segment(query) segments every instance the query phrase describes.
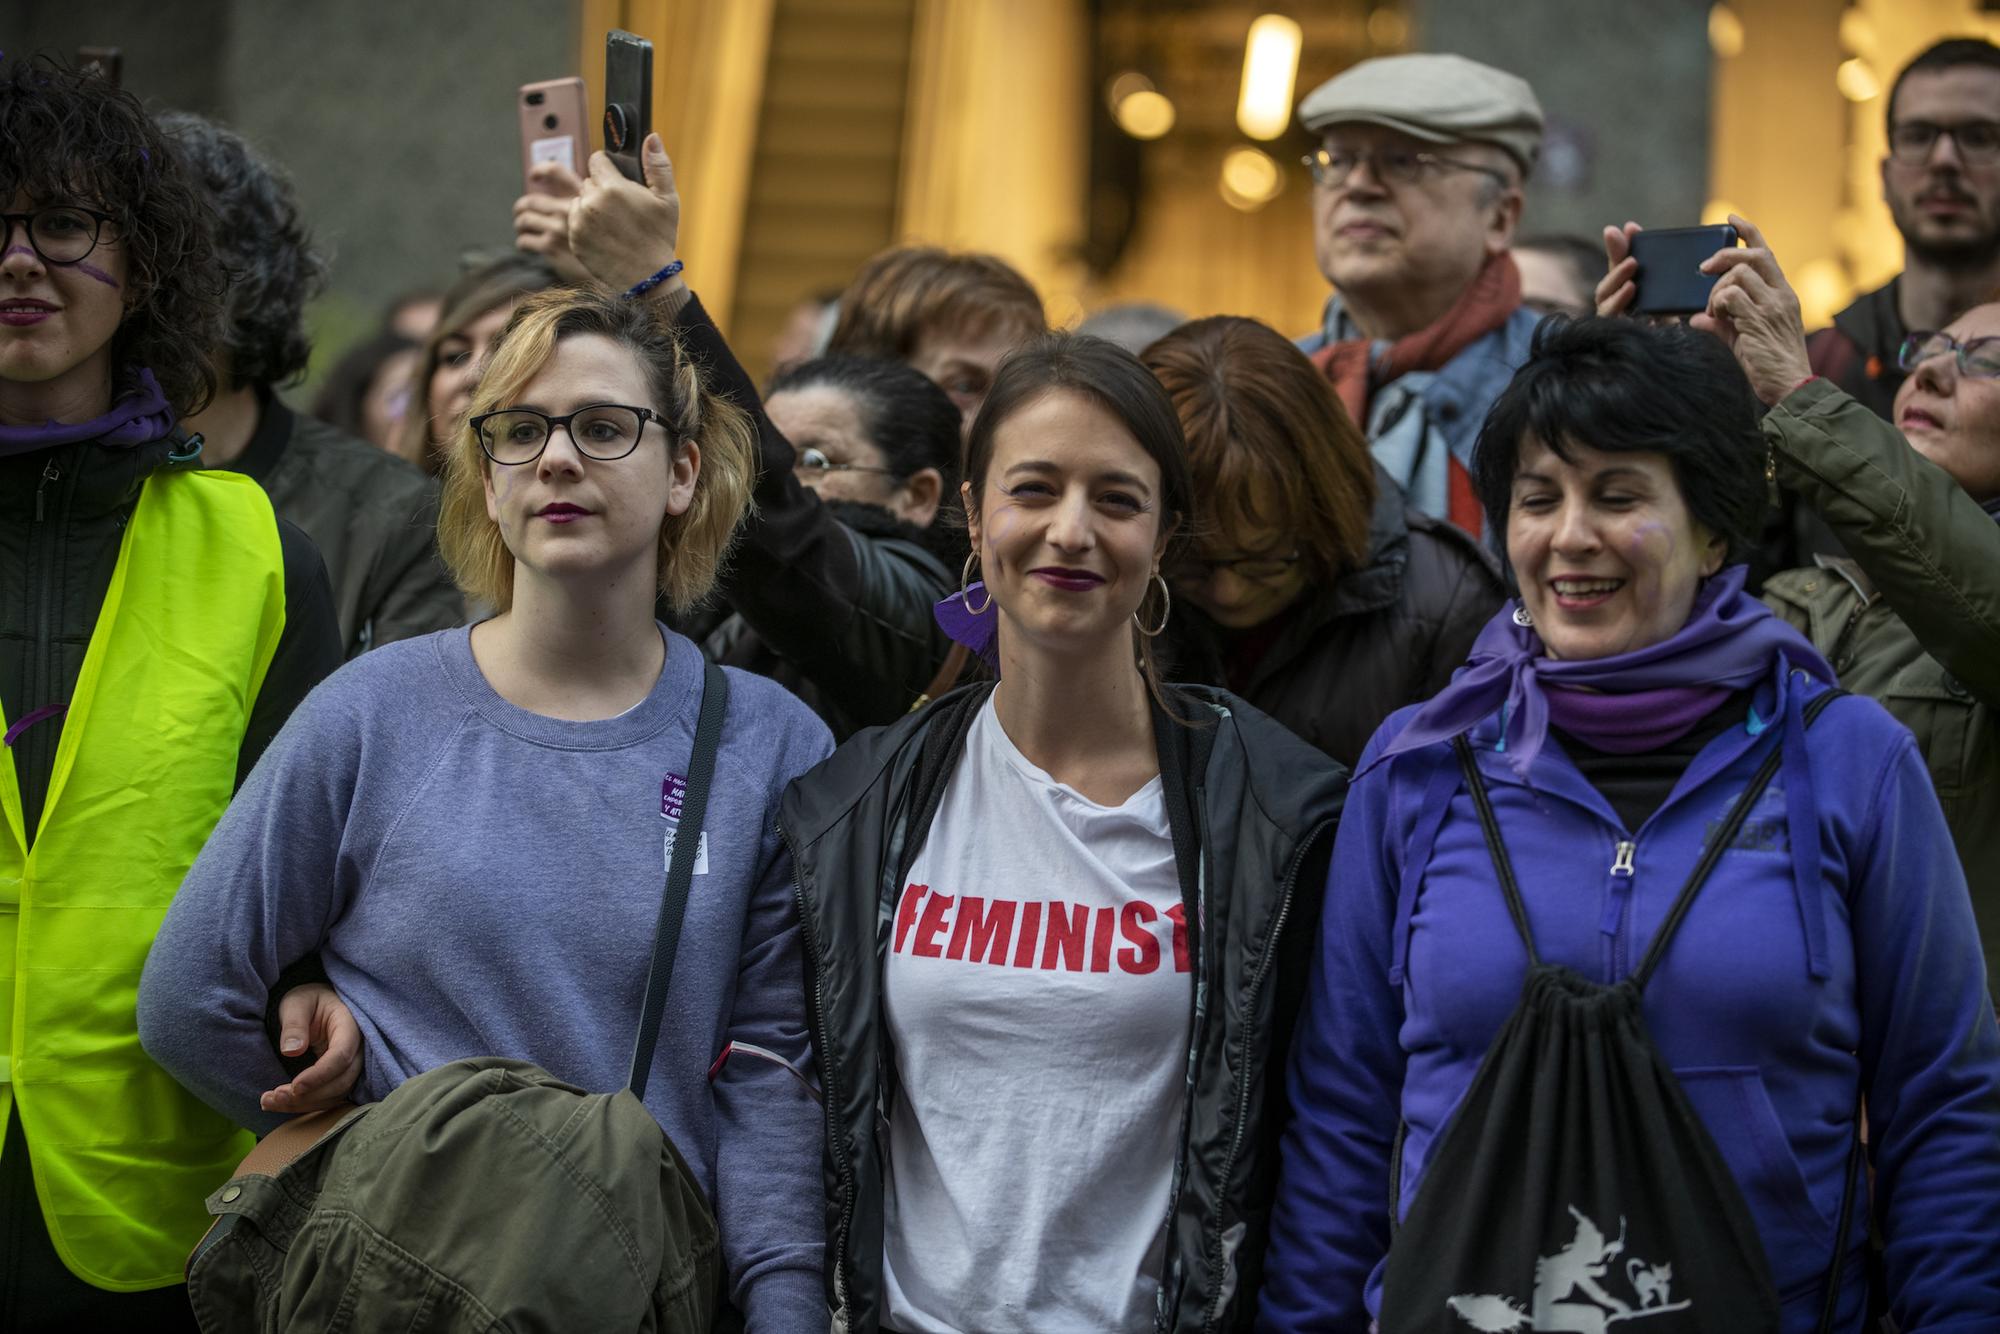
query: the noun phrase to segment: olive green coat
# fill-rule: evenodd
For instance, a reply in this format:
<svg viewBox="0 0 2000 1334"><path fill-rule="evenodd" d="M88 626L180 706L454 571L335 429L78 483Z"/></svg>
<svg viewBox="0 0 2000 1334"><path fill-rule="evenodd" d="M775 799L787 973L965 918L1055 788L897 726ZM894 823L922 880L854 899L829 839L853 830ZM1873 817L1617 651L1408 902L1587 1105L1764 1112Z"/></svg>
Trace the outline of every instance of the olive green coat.
<svg viewBox="0 0 2000 1334"><path fill-rule="evenodd" d="M1807 635L1833 665L1845 689L1876 699L1912 731L1929 769L1963 864L1986 947L1989 983L2000 976L2000 756L1994 707L2000 704L2000 526L1947 473L1911 448L1899 431L1826 381L1812 381L1772 408L1762 427L1781 483L1797 492L1832 528L1853 559L1822 558L1820 566L1781 573L1766 583L1763 596L1773 610Z"/></svg>

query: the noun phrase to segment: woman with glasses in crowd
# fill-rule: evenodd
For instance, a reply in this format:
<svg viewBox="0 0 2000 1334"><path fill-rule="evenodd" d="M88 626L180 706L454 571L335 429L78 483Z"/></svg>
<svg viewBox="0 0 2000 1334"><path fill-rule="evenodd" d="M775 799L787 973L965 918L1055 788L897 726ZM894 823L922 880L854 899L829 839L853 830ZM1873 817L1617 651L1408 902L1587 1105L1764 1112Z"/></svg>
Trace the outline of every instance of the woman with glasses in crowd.
<svg viewBox="0 0 2000 1334"><path fill-rule="evenodd" d="M1903 379L1888 422L1810 370L1798 301L1756 227L1732 218L1749 245L1712 258L1709 271L1722 273L1707 315L1696 318L1726 335L1760 399L1771 407L1762 424L1769 468L1831 528L1848 555L1770 579L1763 596L1828 658L1846 688L1878 700L1914 733L1952 831L1985 941L1989 981L2000 981L2000 685L2000 366L2000 303L1975 306L1938 331L1912 334L1899 350ZM1610 274L1601 293L1607 312L1625 308L1632 265L1628 258Z"/></svg>
<svg viewBox="0 0 2000 1334"><path fill-rule="evenodd" d="M1350 768L1375 729L1395 708L1427 698L1442 688L1503 596L1492 559L1461 529L1408 508L1402 493L1372 459L1364 439L1326 381L1291 342L1256 320L1215 316L1183 325L1154 344L1141 356L1172 398L1188 442L1198 501L1196 533L1187 557L1167 574L1181 608L1164 641L1173 679L1224 685Z"/></svg>
<svg viewBox="0 0 2000 1334"><path fill-rule="evenodd" d="M468 1055L531 1060L564 1081L603 1092L625 1085L664 876L703 692L701 651L654 620L656 595L683 608L704 596L748 503L755 449L744 415L720 399L655 308L591 290L532 296L501 333L447 458L439 547L468 595L499 610L480 623L382 647L356 659L313 694L238 796L176 897L148 964L138 1008L147 1049L204 1099L242 1125L270 1129L273 1107L302 1111L347 1094L379 1100L407 1078ZM661 1037L645 1099L716 1211L729 1296L756 1328L803 1329L821 1320L817 1115L807 1088L798 935L789 861L774 832L782 787L830 751L826 730L794 697L761 678L733 672L720 745ZM333 989L311 985L325 1030L358 1023L362 1060L302 1100L265 1042L262 1017L283 968L316 952Z"/></svg>
<svg viewBox="0 0 2000 1334"><path fill-rule="evenodd" d="M249 1147L235 1125L200 1106L142 1051L131 1008L155 925L234 791L307 691L342 658L335 608L319 556L248 477L199 470L200 443L176 425L212 398L224 279L210 249L210 209L177 154L130 93L43 59L0 65L0 602L0 1126L0 1329L193 1329L181 1266L206 1221L199 1201Z"/></svg>
<svg viewBox="0 0 2000 1334"><path fill-rule="evenodd" d="M1725 350L1705 333L1620 320L1547 322L1479 438L1475 480L1520 592L1483 630L1465 669L1432 701L1394 714L1368 746L1345 812L1289 1088L1292 1108L1260 1321L1270 1330L1450 1327L1518 1314L1542 1328L1591 1329L1691 1302L1703 1328L1861 1331L1871 1208L1886 1242L1887 1303L1902 1330L1982 1328L2000 1314L2000 1047L1963 876L1911 736L1871 700L1832 694L1832 671L1807 641L1743 591L1741 557L1767 503L1755 397ZM1498 1256L1516 1265L1503 1280L1433 1290L1434 1308L1408 1303ZM1872 1179L1861 1167L1861 1098Z"/></svg>
<svg viewBox="0 0 2000 1334"><path fill-rule="evenodd" d="M929 610L952 582L966 555L957 525L938 522L944 498L955 491L960 446L959 409L937 385L910 367L890 361L828 356L781 371L764 396L770 426L796 450L793 474L816 497L825 514L852 532L861 585L876 595L851 603L853 624L830 635L823 594L812 599L819 607L791 605L751 593L738 600L740 608L704 642L718 661L771 675L806 700L841 739L870 723L892 719L908 709L924 682L904 681L893 671L895 658L870 646L892 641L918 671L938 660L941 632Z"/></svg>
<svg viewBox="0 0 2000 1334"><path fill-rule="evenodd" d="M943 615L998 671L892 726L861 733L789 790L779 820L798 867L814 1034L827 1116L828 1297L836 1327L855 1331L1236 1329L1245 1326L1259 1269L1275 1151L1274 1097L1345 779L1338 766L1224 691L1162 687L1149 648L1172 612L1164 576L1192 519L1193 485L1173 405L1134 357L1099 338L1050 333L1008 357L972 426L961 492L979 575Z"/></svg>

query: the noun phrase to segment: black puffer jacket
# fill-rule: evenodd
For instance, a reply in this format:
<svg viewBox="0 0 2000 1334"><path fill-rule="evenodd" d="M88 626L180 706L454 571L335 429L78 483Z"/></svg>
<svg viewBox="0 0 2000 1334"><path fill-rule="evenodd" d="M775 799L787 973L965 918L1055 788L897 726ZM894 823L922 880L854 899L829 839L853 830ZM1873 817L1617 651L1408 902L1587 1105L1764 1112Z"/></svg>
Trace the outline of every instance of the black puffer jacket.
<svg viewBox="0 0 2000 1334"><path fill-rule="evenodd" d="M1164 1258L1161 1330L1247 1330L1253 1316L1285 1110L1283 1070L1318 918L1328 854L1346 787L1346 772L1258 712L1222 692L1197 688L1171 697L1186 725L1155 709L1163 788L1188 921L1195 922L1191 1076ZM879 1133L894 1095L896 1062L882 1008L883 962L896 895L921 849L970 725L994 687L983 682L961 688L894 726L862 733L792 785L780 806L780 830L794 858L805 944L809 1012L827 1115L828 1290L835 1331L874 1334L883 1319L884 1161Z"/></svg>
<svg viewBox="0 0 2000 1334"><path fill-rule="evenodd" d="M461 624L466 618L465 602L437 552L438 486L416 467L312 417L296 414L268 390L261 390L259 423L245 452L229 466L256 479L269 494L279 515L305 531L319 550L331 579L346 657L375 646Z"/></svg>
<svg viewBox="0 0 2000 1334"><path fill-rule="evenodd" d="M672 316L685 345L719 392L751 415L758 437L760 471L754 494L756 508L715 594L762 638L765 648L815 689L821 716L852 727L893 722L918 700L952 646L932 617L932 606L955 588L957 574L918 544L858 531L843 522L793 475L794 450L765 415L758 392L699 303L691 294Z"/></svg>
<svg viewBox="0 0 2000 1334"><path fill-rule="evenodd" d="M1343 764L1352 768L1375 729L1397 708L1429 698L1447 683L1506 594L1496 563L1486 550L1456 526L1408 509L1400 489L1378 468L1367 555L1360 568L1323 587L1309 589L1253 667L1236 680L1229 675L1228 637L1213 621L1183 601L1175 606L1162 655L1173 678L1226 686Z"/></svg>
<svg viewBox="0 0 2000 1334"><path fill-rule="evenodd" d="M819 678L826 675L825 646L818 636L780 633L777 640L797 650L803 641L813 657L803 664L795 662L738 611L702 640L703 649L718 663L751 671L778 681L813 708L841 742L866 726L887 723L908 710L916 695L905 693L902 682L853 672L846 662L831 684L849 681L847 689L823 689L809 666L817 666ZM935 590L950 586L951 570L963 560L964 537L948 530L916 528L877 506L851 502L822 502L825 510L847 529L855 548L857 587L870 590L858 598L859 615L873 615L872 606L881 600L943 596ZM803 613L785 620L812 622L813 616ZM919 661L928 662L928 645Z"/></svg>

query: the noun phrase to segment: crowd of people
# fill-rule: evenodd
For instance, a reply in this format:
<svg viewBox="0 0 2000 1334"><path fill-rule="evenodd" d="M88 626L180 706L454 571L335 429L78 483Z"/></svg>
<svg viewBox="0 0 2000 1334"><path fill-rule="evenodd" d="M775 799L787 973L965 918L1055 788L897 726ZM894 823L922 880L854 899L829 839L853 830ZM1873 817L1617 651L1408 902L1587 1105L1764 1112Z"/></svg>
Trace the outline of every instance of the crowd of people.
<svg viewBox="0 0 2000 1334"><path fill-rule="evenodd" d="M330 373L310 415L283 400L312 355L303 313L328 276L285 174L235 131L36 56L0 68L0 1096L0 1329L534 1328L806 1331L1429 1330L1971 1331L2000 1328L2000 421L2000 47L1954 38L1915 58L1888 93L1883 192L1907 246L1905 270L1809 336L1778 256L1744 217L1690 318L1638 317L1637 221L1591 237L1518 237L1544 116L1523 79L1454 54L1365 60L1301 100L1325 317L1299 338L1250 317L1131 306L1052 330L1033 284L996 256L899 245L801 306L766 384L746 373L679 260L681 197L665 144L649 135L631 180L607 157L535 164L512 214L516 248L403 300Z"/></svg>

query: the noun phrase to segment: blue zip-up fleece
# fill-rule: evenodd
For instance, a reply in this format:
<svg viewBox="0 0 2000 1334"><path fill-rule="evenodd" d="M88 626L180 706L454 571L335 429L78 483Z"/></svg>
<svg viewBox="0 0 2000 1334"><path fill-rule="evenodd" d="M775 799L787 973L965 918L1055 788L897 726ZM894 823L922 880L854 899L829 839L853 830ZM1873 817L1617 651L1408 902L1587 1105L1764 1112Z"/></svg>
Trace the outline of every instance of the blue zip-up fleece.
<svg viewBox="0 0 2000 1334"><path fill-rule="evenodd" d="M679 800L675 780L687 774L704 673L698 648L667 630L664 669L650 694L625 714L595 722L562 721L515 708L487 685L462 627L377 648L339 669L298 708L241 789L185 880L150 953L139 996L139 1033L149 1053L202 1099L247 1127L267 1131L280 1119L258 1111L257 1094L286 1080L262 1026L269 990L282 968L315 951L362 1032L364 1069L356 1100L379 1100L408 1078L459 1058L493 1055L529 1060L589 1092L612 1092L627 1082ZM709 1073L729 1043L750 1044L809 1069L799 936L790 860L775 832L776 805L786 784L831 752L830 733L796 698L766 679L730 670L730 693L697 862L645 1103L677 1146L717 1214L733 1299L757 1329L824 1328L819 1111L799 1077L755 1055L733 1056Z"/></svg>
<svg viewBox="0 0 2000 1334"><path fill-rule="evenodd" d="M1732 1170L1758 1227L1783 1306L1784 1332L1815 1329L1861 1084L1866 1085L1876 1210L1884 1225L1890 1306L1904 1332L2000 1330L2000 1047L1965 881L1913 738L1872 700L1836 699L1805 733L1809 791L1788 795L1782 767L1693 905L1644 993L1645 1024ZM1294 1119L1286 1134L1259 1320L1262 1330L1363 1330L1377 1310L1389 1231L1390 1154L1399 1114L1408 1121L1399 1207L1405 1214L1423 1180L1427 1158L1520 995L1527 967L1453 750L1443 743L1366 768L1415 712L1402 709L1371 740L1338 833L1321 934L1288 1080ZM1632 833L1550 737L1523 784L1496 750L1497 716L1469 734L1518 878L1540 955L1608 985L1634 969L1714 829L1821 684L1777 671L1753 692L1751 718L1708 743L1645 825ZM1855 1207L1837 1330L1861 1330L1866 1209ZM1821 876L1793 875L1791 812L1817 826ZM1613 869L1628 843L1630 874Z"/></svg>

